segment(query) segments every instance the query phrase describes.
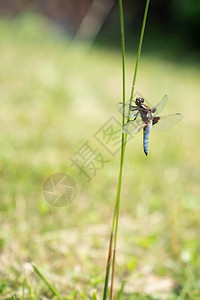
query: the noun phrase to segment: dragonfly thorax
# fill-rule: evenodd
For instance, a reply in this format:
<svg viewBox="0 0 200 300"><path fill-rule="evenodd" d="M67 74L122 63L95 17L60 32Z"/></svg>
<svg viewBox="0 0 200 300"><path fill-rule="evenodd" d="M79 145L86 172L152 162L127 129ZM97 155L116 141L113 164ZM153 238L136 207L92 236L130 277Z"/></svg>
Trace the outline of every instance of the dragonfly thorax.
<svg viewBox="0 0 200 300"><path fill-rule="evenodd" d="M145 109L143 106L143 109L139 111L139 112L144 123L148 124L153 118L153 116L151 110L151 109L145 107Z"/></svg>
<svg viewBox="0 0 200 300"><path fill-rule="evenodd" d="M153 115L150 107L145 104L144 103L144 98L137 97L135 101L135 105L136 104L138 109L138 113L139 113L144 123L147 124L153 119Z"/></svg>

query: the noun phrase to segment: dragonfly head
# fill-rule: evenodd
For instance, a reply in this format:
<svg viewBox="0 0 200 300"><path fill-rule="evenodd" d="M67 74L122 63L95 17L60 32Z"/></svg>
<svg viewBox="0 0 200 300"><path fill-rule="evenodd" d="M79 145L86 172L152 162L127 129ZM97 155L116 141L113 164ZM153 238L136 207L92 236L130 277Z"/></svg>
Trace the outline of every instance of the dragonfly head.
<svg viewBox="0 0 200 300"><path fill-rule="evenodd" d="M135 101L136 105L138 106L142 104L143 102L144 104L144 99L139 97L137 97Z"/></svg>

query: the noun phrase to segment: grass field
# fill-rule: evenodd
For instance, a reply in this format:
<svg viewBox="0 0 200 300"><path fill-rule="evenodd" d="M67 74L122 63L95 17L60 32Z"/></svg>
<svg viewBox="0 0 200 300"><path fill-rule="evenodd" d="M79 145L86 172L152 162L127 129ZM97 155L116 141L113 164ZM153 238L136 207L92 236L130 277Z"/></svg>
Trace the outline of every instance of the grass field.
<svg viewBox="0 0 200 300"><path fill-rule="evenodd" d="M116 107L122 96L121 56L120 52L94 46L88 53L86 45L70 45L68 39L51 27L46 20L33 16L23 16L13 21L0 21L1 64L0 72L1 107L0 112L0 188L1 192L0 211L1 228L0 233L0 287L1 299L22 299L22 292L25 299L53 299L52 293L31 266L32 262L65 299L102 299L107 253L119 166L119 152L114 156L94 138L94 134L112 117L121 123L121 116ZM200 67L199 63L191 62L189 57L182 63L168 60L164 55L149 55L145 53L141 58L136 86L136 90L146 97L154 105L167 93L170 98L164 114L179 112L185 116L183 122L169 131L161 132L152 129L148 158L143 154L141 133L128 143L124 168L119 227L115 290L119 292L125 280L123 295L115 299L131 300L140 299L200 299L200 283L199 279L200 261L199 253L200 249L199 232L200 226L200 154L200 125L199 121ZM70 205L59 208L49 205L43 198L41 192L44 181L48 176L58 172L63 172L73 177L77 185L77 196ZM70 157L75 157L76 153L87 141L92 148L102 155L107 162L95 174L91 171L91 182L70 162ZM126 62L127 68L127 100L129 96L135 58L135 54L128 53Z"/></svg>

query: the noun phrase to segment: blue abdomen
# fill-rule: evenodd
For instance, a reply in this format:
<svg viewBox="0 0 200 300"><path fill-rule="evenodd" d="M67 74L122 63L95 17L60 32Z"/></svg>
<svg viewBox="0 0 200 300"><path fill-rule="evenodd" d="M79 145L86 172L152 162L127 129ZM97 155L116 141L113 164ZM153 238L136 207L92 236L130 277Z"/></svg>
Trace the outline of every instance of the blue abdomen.
<svg viewBox="0 0 200 300"><path fill-rule="evenodd" d="M148 154L148 150L149 138L152 125L153 124L150 124L145 127L147 128L144 128L143 141L143 145L144 151L146 155Z"/></svg>

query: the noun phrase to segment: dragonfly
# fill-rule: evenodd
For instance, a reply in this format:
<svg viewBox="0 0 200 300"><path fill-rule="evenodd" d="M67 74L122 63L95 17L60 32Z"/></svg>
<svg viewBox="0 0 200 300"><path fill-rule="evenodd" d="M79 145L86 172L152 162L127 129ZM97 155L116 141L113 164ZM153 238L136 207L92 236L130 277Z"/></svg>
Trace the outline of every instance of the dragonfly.
<svg viewBox="0 0 200 300"><path fill-rule="evenodd" d="M149 105L145 104L144 98L138 97L133 101L134 105L129 104L130 110L130 114L128 114L128 120L126 124L122 127L122 132L128 134L137 134L143 128L143 146L144 152L147 157L148 153L149 139L152 126L160 130L166 130L172 127L180 122L184 117L179 113L172 114L163 116L158 116L163 110L168 101L168 97L166 94L161 100L161 101L154 106Z"/></svg>

